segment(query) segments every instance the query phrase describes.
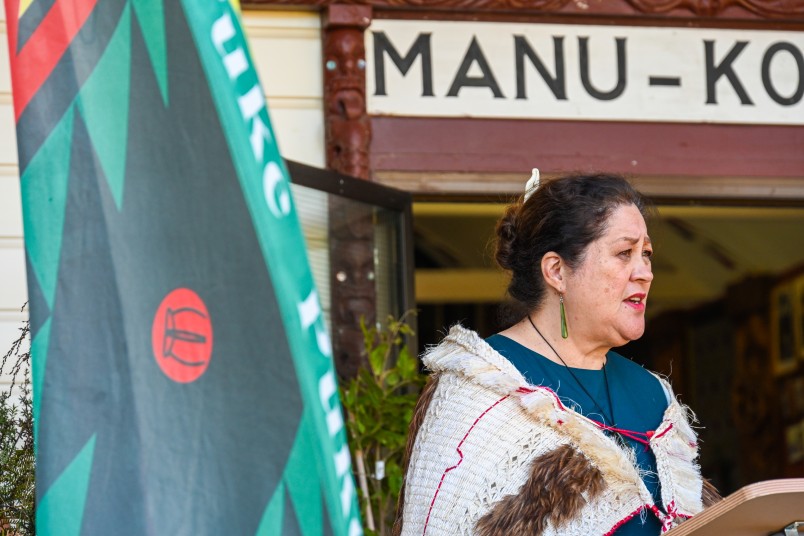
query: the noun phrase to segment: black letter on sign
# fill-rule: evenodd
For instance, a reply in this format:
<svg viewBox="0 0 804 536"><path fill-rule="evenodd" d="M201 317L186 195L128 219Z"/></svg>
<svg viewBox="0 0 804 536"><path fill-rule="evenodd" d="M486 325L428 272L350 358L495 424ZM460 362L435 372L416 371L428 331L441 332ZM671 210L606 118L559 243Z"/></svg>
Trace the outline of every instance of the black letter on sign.
<svg viewBox="0 0 804 536"><path fill-rule="evenodd" d="M715 85L717 81L721 76L725 75L733 87L743 105L754 105L732 68L732 63L741 52L749 43L745 41L738 41L735 45L729 52L719 65L714 66L714 41L704 39L706 62L707 96L706 104L717 104L715 89Z"/></svg>
<svg viewBox="0 0 804 536"><path fill-rule="evenodd" d="M419 35L404 58L397 51L384 32L372 32L374 40L375 95L383 96L387 95L385 87L385 79L384 58L383 54L387 52L394 64L403 75L407 74L417 56L421 55L422 75L422 96L434 96L432 82L432 69L430 39L431 34L423 33Z"/></svg>
<svg viewBox="0 0 804 536"><path fill-rule="evenodd" d="M466 53L448 92L446 96L457 97L460 89L465 86L480 87L488 87L493 93L495 98L504 98L500 89L485 57L474 35L472 41ZM468 77L468 71L475 61L483 74L481 77Z"/></svg>
<svg viewBox="0 0 804 536"><path fill-rule="evenodd" d="M612 100L617 98L624 92L626 85L626 80L625 63L626 59L625 46L626 38L616 38L617 58L617 75L618 79L616 87L608 92L602 92L593 87L590 80L589 71L588 37L579 37L579 52L580 58L581 80L584 87L589 95L599 100Z"/></svg>
<svg viewBox="0 0 804 536"><path fill-rule="evenodd" d="M804 94L804 58L800 50L791 43L784 42L775 43L768 48L763 58L762 67L762 79L765 89L770 97L779 104L788 106L793 105L799 102ZM792 96L788 97L784 97L778 93L772 84L770 76L770 65L775 54L782 50L788 51L793 57L797 65L798 75L798 84L796 89Z"/></svg>
<svg viewBox="0 0 804 536"><path fill-rule="evenodd" d="M559 100L566 100L566 88L563 45L563 36L553 36L555 64L555 77L551 77L544 65L536 53L531 47L524 36L514 35L515 44L516 64L517 99L527 99L526 93L524 69L524 62L526 54L554 95Z"/></svg>

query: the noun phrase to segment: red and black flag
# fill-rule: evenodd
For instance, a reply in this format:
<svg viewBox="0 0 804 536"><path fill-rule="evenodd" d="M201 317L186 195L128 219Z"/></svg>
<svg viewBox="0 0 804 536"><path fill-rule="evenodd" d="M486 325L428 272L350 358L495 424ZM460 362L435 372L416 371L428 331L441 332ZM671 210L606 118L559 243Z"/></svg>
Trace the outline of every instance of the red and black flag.
<svg viewBox="0 0 804 536"><path fill-rule="evenodd" d="M5 0L19 153L31 318L37 457L37 532L44 535L360 534L358 510L326 331L289 188L288 175L274 140L265 100L249 55L235 5L218 0Z"/></svg>

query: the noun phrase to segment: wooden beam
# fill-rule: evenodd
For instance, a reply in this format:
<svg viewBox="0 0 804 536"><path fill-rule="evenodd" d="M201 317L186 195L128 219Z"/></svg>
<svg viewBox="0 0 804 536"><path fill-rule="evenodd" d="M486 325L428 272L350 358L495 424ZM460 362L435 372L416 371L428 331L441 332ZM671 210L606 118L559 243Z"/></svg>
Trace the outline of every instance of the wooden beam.
<svg viewBox="0 0 804 536"><path fill-rule="evenodd" d="M598 17L603 16L629 16L642 17L681 18L699 17L703 18L800 20L804 19L804 3L791 1L745 0L588 0L584 1L576 0L244 0L240 3L246 8L305 8L319 9L335 4L362 5L384 10L403 10L424 12L443 11L458 11L480 13L509 13L538 15L555 14Z"/></svg>
<svg viewBox="0 0 804 536"><path fill-rule="evenodd" d="M373 117L371 155L375 180L413 192L489 194L519 193L532 167L539 167L546 178L565 171L604 171L620 173L633 178L648 194L666 197L765 197L804 200L804 128L795 126L667 123L636 123L601 121L524 121L505 119L398 117Z"/></svg>
<svg viewBox="0 0 804 536"><path fill-rule="evenodd" d="M418 269L415 273L415 292L417 304L434 303L493 303L503 301L507 285L507 275L501 271L488 269Z"/></svg>

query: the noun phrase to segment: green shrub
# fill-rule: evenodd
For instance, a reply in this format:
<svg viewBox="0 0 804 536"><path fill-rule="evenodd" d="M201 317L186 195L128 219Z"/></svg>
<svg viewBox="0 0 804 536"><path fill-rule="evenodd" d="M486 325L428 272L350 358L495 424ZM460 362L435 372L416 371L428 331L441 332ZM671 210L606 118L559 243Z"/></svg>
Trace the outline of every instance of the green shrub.
<svg viewBox="0 0 804 536"><path fill-rule="evenodd" d="M11 384L4 390L0 392L0 536L26 536L35 534L35 467L33 421L30 373L30 355L29 324L26 320L20 330L20 335L0 362L0 374L8 374L11 378ZM21 394L18 400L11 399L12 391L16 385Z"/></svg>
<svg viewBox="0 0 804 536"><path fill-rule="evenodd" d="M402 482L402 467L408 429L419 393L427 378L420 373L417 358L410 353L406 339L414 334L412 329L405 321L405 315L398 320L390 315L384 327L367 326L361 318L361 325L369 367L361 368L357 376L341 388L341 398L347 418L347 429L361 497L361 507L366 534L389 535L394 519L397 501Z"/></svg>

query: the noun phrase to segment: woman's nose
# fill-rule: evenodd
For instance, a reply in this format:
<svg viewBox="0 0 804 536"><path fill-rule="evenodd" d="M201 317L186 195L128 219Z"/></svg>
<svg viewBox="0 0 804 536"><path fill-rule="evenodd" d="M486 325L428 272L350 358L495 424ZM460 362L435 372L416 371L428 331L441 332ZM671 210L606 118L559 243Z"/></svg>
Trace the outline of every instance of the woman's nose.
<svg viewBox="0 0 804 536"><path fill-rule="evenodd" d="M650 259L643 257L634 269L633 276L634 280L640 280L650 282L653 280L653 275L652 270L651 263Z"/></svg>

